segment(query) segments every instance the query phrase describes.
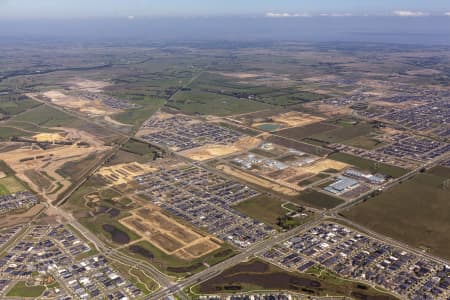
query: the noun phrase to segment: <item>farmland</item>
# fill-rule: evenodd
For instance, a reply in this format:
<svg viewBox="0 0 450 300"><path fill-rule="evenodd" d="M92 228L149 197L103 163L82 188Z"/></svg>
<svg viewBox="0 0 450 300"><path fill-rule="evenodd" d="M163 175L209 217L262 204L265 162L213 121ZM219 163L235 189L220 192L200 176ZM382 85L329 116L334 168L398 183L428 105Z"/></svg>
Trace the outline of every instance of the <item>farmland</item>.
<svg viewBox="0 0 450 300"><path fill-rule="evenodd" d="M450 191L442 184L450 178L450 169L439 168L419 175L408 181L398 185L390 190L383 193L344 213L344 215L352 220L376 231L425 250L434 254L450 258L450 238L447 233L450 229L450 202Z"/></svg>

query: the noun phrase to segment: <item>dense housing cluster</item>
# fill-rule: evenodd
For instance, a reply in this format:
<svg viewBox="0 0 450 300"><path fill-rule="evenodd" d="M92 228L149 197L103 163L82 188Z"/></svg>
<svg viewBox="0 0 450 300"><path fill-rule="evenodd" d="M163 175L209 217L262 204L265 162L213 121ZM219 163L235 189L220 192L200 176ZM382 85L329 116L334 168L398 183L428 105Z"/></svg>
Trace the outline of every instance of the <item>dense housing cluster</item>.
<svg viewBox="0 0 450 300"><path fill-rule="evenodd" d="M159 131L148 134L142 136L142 138L152 143L165 146L177 151L185 150L194 148L208 144L219 144L223 145L230 144L237 142L243 135L233 130L228 129L215 124L204 122L195 122L191 117L175 115L175 116L164 119L150 119L143 124L143 128L159 129L157 130Z"/></svg>
<svg viewBox="0 0 450 300"><path fill-rule="evenodd" d="M429 139L423 138L419 138L404 134L400 134L393 137L394 143L390 145L380 149L378 151L390 156L399 157L405 157L416 160L420 161L424 161L434 159L450 151L450 144L445 143Z"/></svg>
<svg viewBox="0 0 450 300"><path fill-rule="evenodd" d="M287 240L284 244L271 249L264 253L262 257L288 269L304 272L315 266L320 266L336 273L344 277L363 281L380 286L410 299L447 299L450 295L450 266L430 260L375 239L342 225L334 223L323 223L310 229L305 233Z"/></svg>
<svg viewBox="0 0 450 300"><path fill-rule="evenodd" d="M27 209L39 203L38 197L34 194L28 191L22 191L24 192L19 192L2 196L0 196L0 214L9 213L7 212L23 209Z"/></svg>
<svg viewBox="0 0 450 300"><path fill-rule="evenodd" d="M95 101L101 101L104 105L114 109L123 110L135 108L137 108L137 105L133 103L107 95L98 93L93 93L85 91L81 91L83 92L77 92L79 96L81 96L86 99L88 100Z"/></svg>
<svg viewBox="0 0 450 300"><path fill-rule="evenodd" d="M240 183L224 178L197 166L188 166L188 167L166 170L135 177L139 185L139 193L152 202L158 205L170 213L187 221L221 238L241 247L246 247L266 237L274 229L239 213L230 206L257 195L256 191Z"/></svg>
<svg viewBox="0 0 450 300"><path fill-rule="evenodd" d="M435 134L445 137L449 137L448 132L448 124L450 124L450 103L447 99L446 101L431 101L423 105L403 110L396 111L382 116L383 119L390 121L395 122L413 130L422 131L428 131L432 130ZM443 132L443 127L447 130Z"/></svg>
<svg viewBox="0 0 450 300"><path fill-rule="evenodd" d="M37 225L28 229L24 237L13 245L6 255L0 259L0 271L1 277L11 281L24 280L41 284L42 281L54 283L52 288L46 287L45 296L64 300L75 299L128 299L141 294L140 290L125 280L102 255L90 255L92 248L81 240L67 228L63 225ZM56 283L62 283L65 288L58 288Z"/></svg>

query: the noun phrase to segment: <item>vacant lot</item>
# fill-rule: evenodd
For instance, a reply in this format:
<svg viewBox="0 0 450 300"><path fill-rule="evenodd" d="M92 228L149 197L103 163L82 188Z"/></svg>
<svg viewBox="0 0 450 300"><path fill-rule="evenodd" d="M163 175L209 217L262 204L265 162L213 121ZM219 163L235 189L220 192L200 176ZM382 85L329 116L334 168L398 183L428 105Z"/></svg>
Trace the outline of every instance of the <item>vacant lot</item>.
<svg viewBox="0 0 450 300"><path fill-rule="evenodd" d="M245 181L258 186L263 187L261 188L272 190L278 193L290 196L294 196L298 194L298 191L282 185L276 183L263 178L252 175L246 172L230 166L226 165L219 165L215 167L224 173Z"/></svg>
<svg viewBox="0 0 450 300"><path fill-rule="evenodd" d="M300 193L300 195L296 197L291 199L291 201L303 205L308 205L316 208L325 209L329 209L334 207L344 202L342 200L317 191L313 190L307 190Z"/></svg>
<svg viewBox="0 0 450 300"><path fill-rule="evenodd" d="M193 114L197 113L199 114L218 115L222 116L255 111L266 109L271 107L270 105L254 101L246 100L219 94L201 91L189 91L178 93L173 99L173 101L168 103L169 106L179 109L184 112Z"/></svg>
<svg viewBox="0 0 450 300"><path fill-rule="evenodd" d="M268 263L258 260L242 263L224 271L219 275L198 285L193 287L194 292L200 294L229 293L253 291L254 290L289 290L313 296L330 295L350 297L354 299L370 299L385 300L396 299L395 297L381 293L364 285L343 280L339 278L330 276L318 276L293 272L288 272Z"/></svg>
<svg viewBox="0 0 450 300"><path fill-rule="evenodd" d="M35 286L29 286L23 281L18 281L13 287L7 294L6 296L11 297L18 297L33 298L37 298L42 295L42 294L46 289L46 287L44 286L39 285Z"/></svg>
<svg viewBox="0 0 450 300"><path fill-rule="evenodd" d="M15 193L17 192L26 190L24 186L13 176L8 176L10 177L5 177L0 179L0 195L4 194Z"/></svg>
<svg viewBox="0 0 450 300"><path fill-rule="evenodd" d="M262 195L246 200L233 207L244 214L263 222L274 227L278 227L277 222L279 217L284 216L288 211L281 207L283 202L275 198L268 195Z"/></svg>
<svg viewBox="0 0 450 300"><path fill-rule="evenodd" d="M303 139L312 135L318 134L337 128L336 126L322 122L318 122L318 123L309 124L304 126L298 127L294 127L282 130L277 132L277 134L285 137L299 140Z"/></svg>
<svg viewBox="0 0 450 300"><path fill-rule="evenodd" d="M450 178L450 169L437 168L427 173L418 175L412 179L389 190L344 213L346 217L376 231L417 247L420 247L442 257L450 258L450 204L450 190L445 187L445 181Z"/></svg>
<svg viewBox="0 0 450 300"><path fill-rule="evenodd" d="M211 266L220 262L234 255L235 251L227 244L222 244L220 248L212 252L205 256L187 261L172 255L168 255L163 251L146 241L142 241L130 245L127 249L123 249L127 254L143 260L151 262L156 267L164 273L177 277L181 277L198 272L206 268L206 264Z"/></svg>
<svg viewBox="0 0 450 300"><path fill-rule="evenodd" d="M356 137L363 136L367 135L374 131L373 127L370 124L360 123L355 125L349 126L345 126L334 129L328 131L313 135L309 138L316 140L326 143L339 143L356 138Z"/></svg>
<svg viewBox="0 0 450 300"><path fill-rule="evenodd" d="M201 235L197 233L190 228L164 215L157 209L146 207L133 212L132 216L120 220L120 223L124 225L131 230L136 232L143 238L167 254L172 255L187 261L203 256L220 248L219 242L213 242L210 237Z"/></svg>
<svg viewBox="0 0 450 300"><path fill-rule="evenodd" d="M331 155L330 154L329 158L349 164L361 169L366 170L371 172L384 174L395 178L403 175L407 173L407 170L398 167L376 162L372 160L362 158L348 154L342 153L335 153Z"/></svg>
<svg viewBox="0 0 450 300"><path fill-rule="evenodd" d="M289 148L292 148L296 150L315 155L320 156L326 155L327 154L331 151L320 147L297 141L292 139L288 139L278 135L278 132L277 135L273 135L268 138L267 141L270 142Z"/></svg>

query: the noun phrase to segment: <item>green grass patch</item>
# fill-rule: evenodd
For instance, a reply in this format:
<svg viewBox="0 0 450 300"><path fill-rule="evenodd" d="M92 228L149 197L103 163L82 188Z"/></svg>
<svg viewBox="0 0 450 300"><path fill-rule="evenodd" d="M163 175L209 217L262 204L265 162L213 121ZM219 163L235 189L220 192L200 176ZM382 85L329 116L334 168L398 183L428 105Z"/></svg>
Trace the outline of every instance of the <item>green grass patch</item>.
<svg viewBox="0 0 450 300"><path fill-rule="evenodd" d="M3 185L3 190L8 193L14 193L27 190L26 189L25 187L16 177L12 176L8 176L0 179L0 190ZM1 191L0 193L1 195Z"/></svg>
<svg viewBox="0 0 450 300"><path fill-rule="evenodd" d="M28 286L25 281L19 281L9 290L6 296L11 297L18 297L33 298L37 298L42 295L46 288L47 287L39 285L37 286Z"/></svg>
<svg viewBox="0 0 450 300"><path fill-rule="evenodd" d="M302 205L302 204L310 206L321 209L330 209L335 207L338 205L343 203L344 201L335 197L319 192L315 190L306 190L301 192L299 196L293 197L291 199L292 202Z"/></svg>
<svg viewBox="0 0 450 300"><path fill-rule="evenodd" d="M450 191L446 183L450 177L449 171L444 171L439 167L428 172L416 175L415 177L388 190L343 213L344 216L371 229L414 246L419 247L436 255L443 257L450 258L450 215Z"/></svg>
<svg viewBox="0 0 450 300"><path fill-rule="evenodd" d="M135 250L129 248L120 250L126 254L151 263L161 271L171 276L177 277L181 278L201 271L207 268L207 265L211 266L229 258L235 254L235 250L228 244L222 244L222 247L202 257L189 261L183 260L174 256L167 254L147 241L140 241L130 246L138 247L133 249Z"/></svg>
<svg viewBox="0 0 450 300"><path fill-rule="evenodd" d="M399 167L393 166L386 164L363 158L348 154L344 153L334 153L329 156L330 160L331 159L343 162L354 166L360 169L369 171L373 173L379 173L390 176L395 178L400 177L408 172L408 171Z"/></svg>
<svg viewBox="0 0 450 300"><path fill-rule="evenodd" d="M251 261L242 263L225 270L219 275L206 281L192 287L191 290L195 295L206 294L229 293L229 294L236 293L256 291L292 291L313 296L344 296L353 299L376 299L392 300L397 298L388 294L378 291L364 284L345 280L340 278L325 274L321 276L314 274L309 274L286 271L278 267L258 259L255 259Z"/></svg>
<svg viewBox="0 0 450 300"><path fill-rule="evenodd" d="M364 123L357 123L359 124L349 126L345 126L327 131L322 133L316 134L309 137L311 139L321 141L327 143L340 143L347 140L351 140L358 137L362 136L366 136L373 132L374 128L370 124Z"/></svg>
<svg viewBox="0 0 450 300"><path fill-rule="evenodd" d="M186 113L193 114L219 115L220 116L231 115L241 113L246 113L270 108L273 106L255 101L246 100L219 94L195 90L192 91L180 92L175 96L173 97L172 101L167 103L168 106L178 109Z"/></svg>
<svg viewBox="0 0 450 300"><path fill-rule="evenodd" d="M114 119L121 123L133 125L137 127L156 112L159 108L165 104L165 100L146 97L141 100L136 100L132 101L141 107L134 109L130 109L112 116Z"/></svg>
<svg viewBox="0 0 450 300"><path fill-rule="evenodd" d="M384 143L372 137L363 135L365 136L359 136L342 142L343 144L359 148L370 150L380 147L385 144Z"/></svg>
<svg viewBox="0 0 450 300"><path fill-rule="evenodd" d="M288 211L281 206L283 202L275 198L265 194L241 202L233 207L237 210L255 219L265 223L276 228L281 228L278 224L278 219L286 214Z"/></svg>

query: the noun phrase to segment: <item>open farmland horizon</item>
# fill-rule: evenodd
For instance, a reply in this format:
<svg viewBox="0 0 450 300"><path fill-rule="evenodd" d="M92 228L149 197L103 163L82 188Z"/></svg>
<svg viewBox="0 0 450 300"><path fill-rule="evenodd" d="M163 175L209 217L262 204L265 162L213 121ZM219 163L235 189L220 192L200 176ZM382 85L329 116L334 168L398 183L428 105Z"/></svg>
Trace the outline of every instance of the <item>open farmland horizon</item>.
<svg viewBox="0 0 450 300"><path fill-rule="evenodd" d="M328 0L276 3L251 5L230 0L222 16L215 2L200 4L175 1L133 4L124 5L116 1L68 1L64 10L57 2L43 1L39 7L29 0L0 2L0 299L150 299L211 300L246 299L352 299L356 300L427 299L450 300L450 30L449 8L432 0L426 8L416 1L380 1L370 6L349 0L337 7ZM169 14L172 8L183 9L183 18ZM201 11L209 7L208 17Z"/></svg>

